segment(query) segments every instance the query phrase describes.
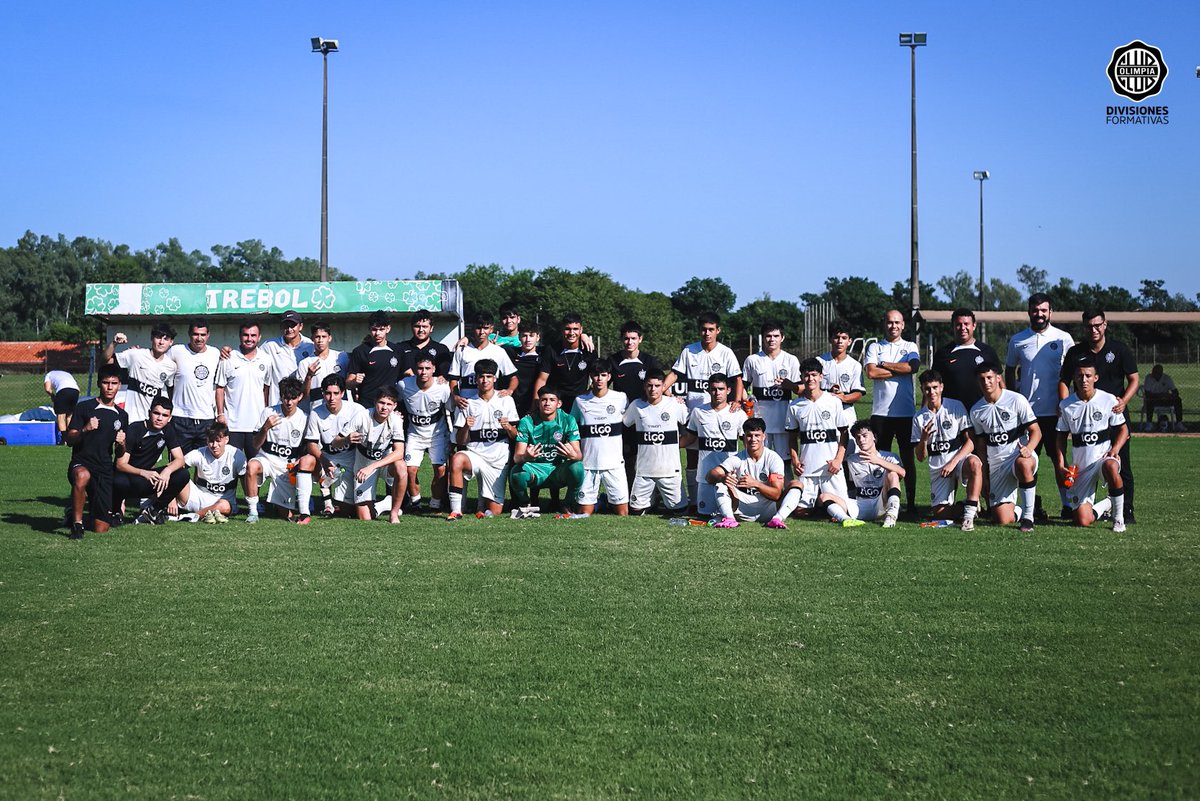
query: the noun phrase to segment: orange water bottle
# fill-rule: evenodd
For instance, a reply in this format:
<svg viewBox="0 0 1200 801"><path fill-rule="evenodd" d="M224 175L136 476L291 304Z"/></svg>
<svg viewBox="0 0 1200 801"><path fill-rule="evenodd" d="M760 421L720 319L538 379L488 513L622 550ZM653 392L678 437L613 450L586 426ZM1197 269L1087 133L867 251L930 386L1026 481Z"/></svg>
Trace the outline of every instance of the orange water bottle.
<svg viewBox="0 0 1200 801"><path fill-rule="evenodd" d="M1077 465L1072 465L1067 468L1063 481L1063 487L1069 489L1073 487L1073 485L1078 477L1079 469Z"/></svg>

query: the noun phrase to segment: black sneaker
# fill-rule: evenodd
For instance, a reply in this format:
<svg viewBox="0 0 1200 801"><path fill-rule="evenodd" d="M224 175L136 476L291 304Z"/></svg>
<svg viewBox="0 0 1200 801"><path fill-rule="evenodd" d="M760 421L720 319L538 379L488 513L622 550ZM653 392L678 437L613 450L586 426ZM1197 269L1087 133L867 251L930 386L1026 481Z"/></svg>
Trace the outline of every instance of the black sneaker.
<svg viewBox="0 0 1200 801"><path fill-rule="evenodd" d="M1131 525L1136 523L1134 513L1132 509L1126 509L1123 514L1125 525Z"/></svg>
<svg viewBox="0 0 1200 801"><path fill-rule="evenodd" d="M336 514L336 510L332 507L324 507L321 512L321 517L326 518L333 518Z"/></svg>
<svg viewBox="0 0 1200 801"><path fill-rule="evenodd" d="M1020 522L1019 527L1020 533L1033 533L1035 528L1034 521L1028 518L1024 518Z"/></svg>
<svg viewBox="0 0 1200 801"><path fill-rule="evenodd" d="M118 528L126 524L126 522L123 516L118 514L108 516L107 521L111 529L112 528Z"/></svg>
<svg viewBox="0 0 1200 801"><path fill-rule="evenodd" d="M83 524L80 520L72 523L69 535L69 539L76 540L80 540L84 538L85 534L85 529Z"/></svg>
<svg viewBox="0 0 1200 801"><path fill-rule="evenodd" d="M148 509L141 512L134 521L134 525L157 525L157 521L152 510Z"/></svg>
<svg viewBox="0 0 1200 801"><path fill-rule="evenodd" d="M1035 508L1033 516L1033 521L1044 524L1049 522L1049 517L1044 508L1039 506Z"/></svg>
<svg viewBox="0 0 1200 801"><path fill-rule="evenodd" d="M1069 521L1074 519L1074 510L1068 507L1063 507L1060 513L1060 519Z"/></svg>
<svg viewBox="0 0 1200 801"><path fill-rule="evenodd" d="M166 509L163 509L153 514L153 519L152 521L154 525L163 525L168 522L169 516Z"/></svg>

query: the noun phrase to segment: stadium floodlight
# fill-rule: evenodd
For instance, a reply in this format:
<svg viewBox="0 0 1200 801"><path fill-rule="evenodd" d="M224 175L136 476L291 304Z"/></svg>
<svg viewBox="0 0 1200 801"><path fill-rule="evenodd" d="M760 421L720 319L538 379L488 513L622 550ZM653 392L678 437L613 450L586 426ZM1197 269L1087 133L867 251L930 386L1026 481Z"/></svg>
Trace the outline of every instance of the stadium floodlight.
<svg viewBox="0 0 1200 801"><path fill-rule="evenodd" d="M917 161L915 52L917 47L927 45L927 34L923 32L901 32L899 36L899 45L910 47L911 59L911 233L910 255L911 259L910 280L912 319L914 326L914 336L919 334L921 321L920 310L919 260L918 241Z"/></svg>
<svg viewBox="0 0 1200 801"><path fill-rule="evenodd" d="M321 53L323 57L323 111L322 134L322 177L321 200L320 269L320 280L323 284L328 281L328 180L327 163L328 137L327 133L328 125L328 53L339 51L338 40L311 37L312 51Z"/></svg>
<svg viewBox="0 0 1200 801"><path fill-rule="evenodd" d="M984 311L985 295L984 250L984 200L983 183L991 177L988 170L973 171L973 178L979 182L979 288L978 295L980 312ZM981 330L979 338L983 339L983 331Z"/></svg>

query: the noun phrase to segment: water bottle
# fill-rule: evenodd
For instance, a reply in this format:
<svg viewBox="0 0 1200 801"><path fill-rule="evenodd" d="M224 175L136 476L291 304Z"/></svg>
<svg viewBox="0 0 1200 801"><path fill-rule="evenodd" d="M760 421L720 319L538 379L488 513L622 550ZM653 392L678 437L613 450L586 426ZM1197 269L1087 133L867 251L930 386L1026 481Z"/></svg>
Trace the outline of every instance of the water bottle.
<svg viewBox="0 0 1200 801"><path fill-rule="evenodd" d="M322 476L320 484L323 488L328 488L341 479L345 472L345 468L339 465L336 465L332 476L322 470Z"/></svg>
<svg viewBox="0 0 1200 801"><path fill-rule="evenodd" d="M1079 469L1077 465L1072 465L1067 468L1062 484L1064 488L1069 489L1073 487L1073 485L1078 477Z"/></svg>
<svg viewBox="0 0 1200 801"><path fill-rule="evenodd" d="M293 461L289 461L287 465L288 476L288 480L291 485L295 486L297 481L296 470L297 464Z"/></svg>
<svg viewBox="0 0 1200 801"><path fill-rule="evenodd" d="M690 524L690 520L686 518L671 518L668 522L669 526L685 527Z"/></svg>
<svg viewBox="0 0 1200 801"><path fill-rule="evenodd" d="M944 519L940 519L921 523L919 527L924 528L938 528L949 527L954 524L954 520Z"/></svg>

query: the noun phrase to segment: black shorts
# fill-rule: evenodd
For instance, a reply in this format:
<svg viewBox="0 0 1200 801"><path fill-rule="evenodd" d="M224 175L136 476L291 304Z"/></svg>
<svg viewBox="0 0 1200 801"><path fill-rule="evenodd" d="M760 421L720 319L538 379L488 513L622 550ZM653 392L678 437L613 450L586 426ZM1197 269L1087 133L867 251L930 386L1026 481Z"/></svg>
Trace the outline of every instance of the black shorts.
<svg viewBox="0 0 1200 801"><path fill-rule="evenodd" d="M214 423L214 419L197 419L174 416L172 420L181 447L185 454L189 452L203 448L207 445L207 430Z"/></svg>
<svg viewBox="0 0 1200 801"><path fill-rule="evenodd" d="M67 414L71 414L79 401L80 393L78 389L72 388L64 388L57 391L53 397L53 410L56 415Z"/></svg>
<svg viewBox="0 0 1200 801"><path fill-rule="evenodd" d="M72 463L68 466L67 473L68 483L74 487L74 474L78 468L86 468L90 473L90 479L86 487L88 502L88 508L94 517L106 521L112 507L113 489L113 469L110 463L107 469L79 463Z"/></svg>
<svg viewBox="0 0 1200 801"><path fill-rule="evenodd" d="M251 432L230 432L229 437L229 444L237 448L243 452L247 460L257 455L258 451L254 446L255 433Z"/></svg>

